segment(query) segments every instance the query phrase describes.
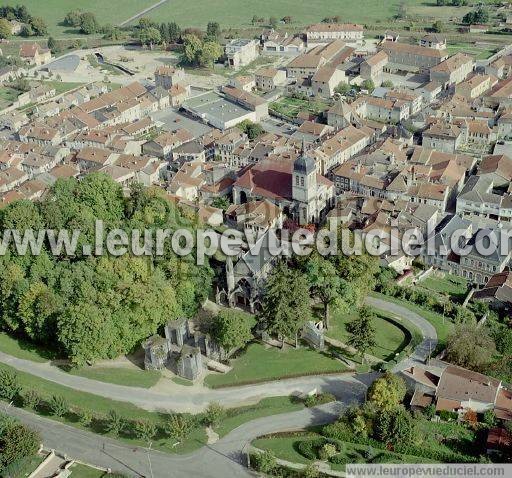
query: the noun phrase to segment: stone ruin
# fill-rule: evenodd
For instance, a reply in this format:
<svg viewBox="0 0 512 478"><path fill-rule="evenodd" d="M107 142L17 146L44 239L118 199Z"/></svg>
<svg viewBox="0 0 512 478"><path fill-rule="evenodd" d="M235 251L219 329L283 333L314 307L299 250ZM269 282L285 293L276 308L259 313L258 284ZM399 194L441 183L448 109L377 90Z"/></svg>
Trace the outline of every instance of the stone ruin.
<svg viewBox="0 0 512 478"><path fill-rule="evenodd" d="M178 375L189 380L194 380L201 376L204 370L203 358L218 361L225 357L225 351L207 334L197 331L191 333L189 321L185 318L180 318L168 323L164 328L165 338L155 335L146 340L143 344L145 352L145 368L149 370L161 370L168 366L172 370Z"/></svg>
<svg viewBox="0 0 512 478"><path fill-rule="evenodd" d="M324 349L324 333L323 326L322 322L316 323L313 321L308 321L304 326L302 332L302 338L308 342L312 347L318 350Z"/></svg>

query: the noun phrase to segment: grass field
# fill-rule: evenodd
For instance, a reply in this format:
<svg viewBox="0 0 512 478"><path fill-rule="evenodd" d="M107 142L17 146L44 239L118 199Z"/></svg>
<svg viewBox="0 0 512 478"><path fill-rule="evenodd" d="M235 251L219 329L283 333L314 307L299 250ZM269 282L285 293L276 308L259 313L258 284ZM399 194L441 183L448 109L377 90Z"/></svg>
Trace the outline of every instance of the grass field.
<svg viewBox="0 0 512 478"><path fill-rule="evenodd" d="M13 104L14 102L18 97L20 93L19 91L9 87L3 86L4 87L0 87L0 109L3 109Z"/></svg>
<svg viewBox="0 0 512 478"><path fill-rule="evenodd" d="M225 374L212 374L206 377L205 384L213 388L230 386L247 383L254 383L274 380L282 378L322 373L340 373L348 370L343 364L327 355L303 346L299 349L291 348L280 350L273 347L267 348L260 344L251 344L241 356L233 360L233 369Z"/></svg>
<svg viewBox="0 0 512 478"><path fill-rule="evenodd" d="M94 468L87 466L75 463L70 469L72 473L73 478L102 478L108 476L108 474Z"/></svg>
<svg viewBox="0 0 512 478"><path fill-rule="evenodd" d="M308 111L316 115L324 111L329 108L329 105L322 101L312 100L306 100L290 97L283 97L270 105L271 109L290 118L296 118L301 111Z"/></svg>
<svg viewBox="0 0 512 478"><path fill-rule="evenodd" d="M380 311L373 321L373 325L376 331L376 336L377 344L369 353L383 360L390 360L408 344L410 339L402 329L395 325L390 320L386 320L387 317L392 320L392 316ZM334 311L331 318L327 335L328 336L346 343L348 339L348 334L346 331L346 324L356 317L356 313L348 314L340 314Z"/></svg>
<svg viewBox="0 0 512 478"><path fill-rule="evenodd" d="M463 43L465 42L451 43L449 42L447 49L450 54L453 54L459 52L466 53L474 56L476 60L481 60L486 59L492 56L500 47L496 46L486 45L478 46L473 43Z"/></svg>
<svg viewBox="0 0 512 478"><path fill-rule="evenodd" d="M151 388L157 383L161 376L160 372L156 371L120 368L96 367L87 367L79 369L73 369L68 373L98 381L104 382L127 386L145 388Z"/></svg>
<svg viewBox="0 0 512 478"><path fill-rule="evenodd" d="M21 359L42 363L55 358L55 354L49 352L47 353L41 348L23 340L14 338L5 333L0 333L0 351Z"/></svg>
<svg viewBox="0 0 512 478"><path fill-rule="evenodd" d="M101 24L118 24L128 19L148 7L156 3L156 0L116 0L109 2L102 0L3 0L0 4L14 6L20 4L25 5L28 9L31 15L42 17L47 23L50 35L67 36L77 36L77 31L61 24L67 12L76 9L94 13Z"/></svg>
<svg viewBox="0 0 512 478"><path fill-rule="evenodd" d="M454 275L446 274L442 277L436 275L432 275L417 284L419 286L437 293L458 297L465 297L468 292L468 283L466 279Z"/></svg>

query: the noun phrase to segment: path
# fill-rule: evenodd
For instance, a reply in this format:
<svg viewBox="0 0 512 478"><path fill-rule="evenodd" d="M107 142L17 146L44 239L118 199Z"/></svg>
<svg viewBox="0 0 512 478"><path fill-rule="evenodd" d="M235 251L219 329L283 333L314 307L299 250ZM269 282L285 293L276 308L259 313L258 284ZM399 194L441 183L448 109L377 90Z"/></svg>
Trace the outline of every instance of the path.
<svg viewBox="0 0 512 478"><path fill-rule="evenodd" d="M357 376L348 373L322 376L311 376L280 380L265 383L213 390L207 388L181 387L163 392L102 382L69 374L48 363L38 363L13 357L0 351L0 361L16 369L73 389L90 393L114 400L129 402L147 410L172 410L178 412L200 412L212 401L217 401L227 407L234 407L257 402L266 397L279 396L308 392L314 388L333 393L338 397L343 396L345 386L358 380ZM410 357L397 364L393 371L404 370L414 364L425 361L431 351L435 349L437 342L437 336L434 327L424 318L404 307L378 298L367 297L367 305L388 311L416 325L422 332L423 340Z"/></svg>
<svg viewBox="0 0 512 478"><path fill-rule="evenodd" d="M309 426L329 423L336 419L343 408L352 403L361 402L364 398L368 382L358 381L350 385L345 384L341 401L303 410L261 418L244 424L234 430L214 444L206 446L188 455L173 455L143 448L128 446L110 438L74 428L20 409L9 407L1 401L0 411L17 418L27 425L37 430L42 437L45 448L57 450L69 459L73 459L118 471L134 477L151 477L149 461L154 478L192 476L196 478L207 478L216 477L231 478L256 476L244 467L244 451L253 439L265 434L286 431L299 430Z"/></svg>
<svg viewBox="0 0 512 478"><path fill-rule="evenodd" d="M133 16L119 24L120 27L127 25L133 21L138 19L142 17L148 13L159 7L168 1L169 0L160 0L159 2L145 9Z"/></svg>

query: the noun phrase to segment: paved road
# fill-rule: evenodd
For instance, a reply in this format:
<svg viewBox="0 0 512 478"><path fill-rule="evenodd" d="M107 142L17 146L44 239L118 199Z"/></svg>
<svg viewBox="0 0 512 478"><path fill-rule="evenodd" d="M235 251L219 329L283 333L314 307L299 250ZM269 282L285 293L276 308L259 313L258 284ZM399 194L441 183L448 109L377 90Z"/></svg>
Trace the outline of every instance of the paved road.
<svg viewBox="0 0 512 478"><path fill-rule="evenodd" d="M39 431L46 449L54 449L72 459L122 472L135 477L151 477L150 462L154 478L193 476L195 478L233 478L255 476L244 467L244 449L253 439L264 434L282 431L298 430L308 426L325 424L334 421L345 406L362 401L368 384L374 377L367 375L362 375L359 381L342 381L343 391L340 401L309 409L261 418L244 424L236 429L214 444L206 446L197 451L187 455L172 455L152 450L131 447L105 437L71 427L17 408L7 407L3 402L0 410L19 419L29 426Z"/></svg>
<svg viewBox="0 0 512 478"><path fill-rule="evenodd" d="M412 355L400 362L394 367L393 371L396 372L404 370L416 364L424 363L431 352L433 352L437 345L437 334L435 329L430 322L421 316L405 307L399 305L382 299L372 297L368 297L365 303L373 307L390 312L395 315L412 323L421 331L424 340L417 346Z"/></svg>
<svg viewBox="0 0 512 478"><path fill-rule="evenodd" d="M287 395L307 392L314 388L334 393L338 397L343 396L345 384L357 382L358 377L348 374L321 376L313 376L275 381L266 383L213 390L206 388L197 388L182 387L164 393L146 389L111 384L69 374L48 363L38 363L13 357L0 351L0 361L17 369L64 386L116 400L129 402L148 410L173 410L177 412L197 412L202 410L212 401L217 401L228 407L232 407L248 403L254 403L266 397ZM369 297L366 302L372 306L392 313L415 324L421 331L424 338L411 357L401 362L395 367L395 371L404 370L414 364L425 360L430 350L434 350L437 343L437 336L434 327L422 317L406 308L391 302Z"/></svg>

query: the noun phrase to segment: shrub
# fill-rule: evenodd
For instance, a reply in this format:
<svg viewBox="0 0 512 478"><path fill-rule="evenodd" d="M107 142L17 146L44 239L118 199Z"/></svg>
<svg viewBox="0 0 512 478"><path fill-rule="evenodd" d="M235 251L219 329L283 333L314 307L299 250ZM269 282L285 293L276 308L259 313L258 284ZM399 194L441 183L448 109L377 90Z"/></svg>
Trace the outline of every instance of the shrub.
<svg viewBox="0 0 512 478"><path fill-rule="evenodd" d="M303 456L308 459L312 460L316 460L319 456L318 451L327 441L323 438L318 438L320 439L304 440L298 442L296 447L298 452Z"/></svg>
<svg viewBox="0 0 512 478"><path fill-rule="evenodd" d="M275 469L277 464L276 459L273 453L269 451L265 451L260 453L255 454L251 457L251 461L256 470L266 474L271 473Z"/></svg>
<svg viewBox="0 0 512 478"><path fill-rule="evenodd" d="M304 399L304 405L308 408L336 401L336 397L331 393L319 393L321 394L309 395Z"/></svg>
<svg viewBox="0 0 512 478"><path fill-rule="evenodd" d="M42 399L38 392L32 389L29 389L24 393L22 398L24 406L33 410L36 410L40 404L42 400Z"/></svg>
<svg viewBox="0 0 512 478"><path fill-rule="evenodd" d="M331 443L325 443L320 449L318 453L318 455L320 459L325 461L337 454L338 451L335 445Z"/></svg>
<svg viewBox="0 0 512 478"><path fill-rule="evenodd" d="M124 426L124 420L115 410L111 410L107 418L106 429L108 431L115 435L119 435L122 430Z"/></svg>
<svg viewBox="0 0 512 478"><path fill-rule="evenodd" d="M441 410L439 413L441 420L446 421L450 421L457 420L458 418L458 414L455 412L450 411L446 410Z"/></svg>
<svg viewBox="0 0 512 478"><path fill-rule="evenodd" d="M22 389L21 385L19 383L17 375L14 371L7 370L3 369L5 370L0 370L0 397L6 400L11 401L19 395Z"/></svg>
<svg viewBox="0 0 512 478"><path fill-rule="evenodd" d="M76 409L75 412L76 415L80 424L85 427L88 427L91 423L94 417L94 415L92 411L88 409Z"/></svg>
<svg viewBox="0 0 512 478"><path fill-rule="evenodd" d="M208 406L205 412L204 419L205 424L208 426L214 427L218 425L221 420L225 417L226 412L224 408L219 404L215 402L211 402Z"/></svg>
<svg viewBox="0 0 512 478"><path fill-rule="evenodd" d="M41 440L38 434L34 431L19 423L13 423L5 429L0 437L0 448L1 452L0 457L0 472L3 466L4 467L17 462L29 456L35 455L38 450Z"/></svg>
<svg viewBox="0 0 512 478"><path fill-rule="evenodd" d="M154 423L150 421L141 419L137 420L133 423L133 430L136 436L141 440L148 442L155 436L156 432L156 427Z"/></svg>
<svg viewBox="0 0 512 478"><path fill-rule="evenodd" d="M488 410L484 412L483 417L483 421L487 426L491 427L495 425L496 423L496 416L493 410Z"/></svg>
<svg viewBox="0 0 512 478"><path fill-rule="evenodd" d="M426 418L430 420L435 416L436 412L436 408L434 404L431 404L424 408L423 413L425 417Z"/></svg>
<svg viewBox="0 0 512 478"><path fill-rule="evenodd" d="M50 398L47 404L51 414L57 417L62 417L68 412L69 408L68 404L64 397L55 395Z"/></svg>

